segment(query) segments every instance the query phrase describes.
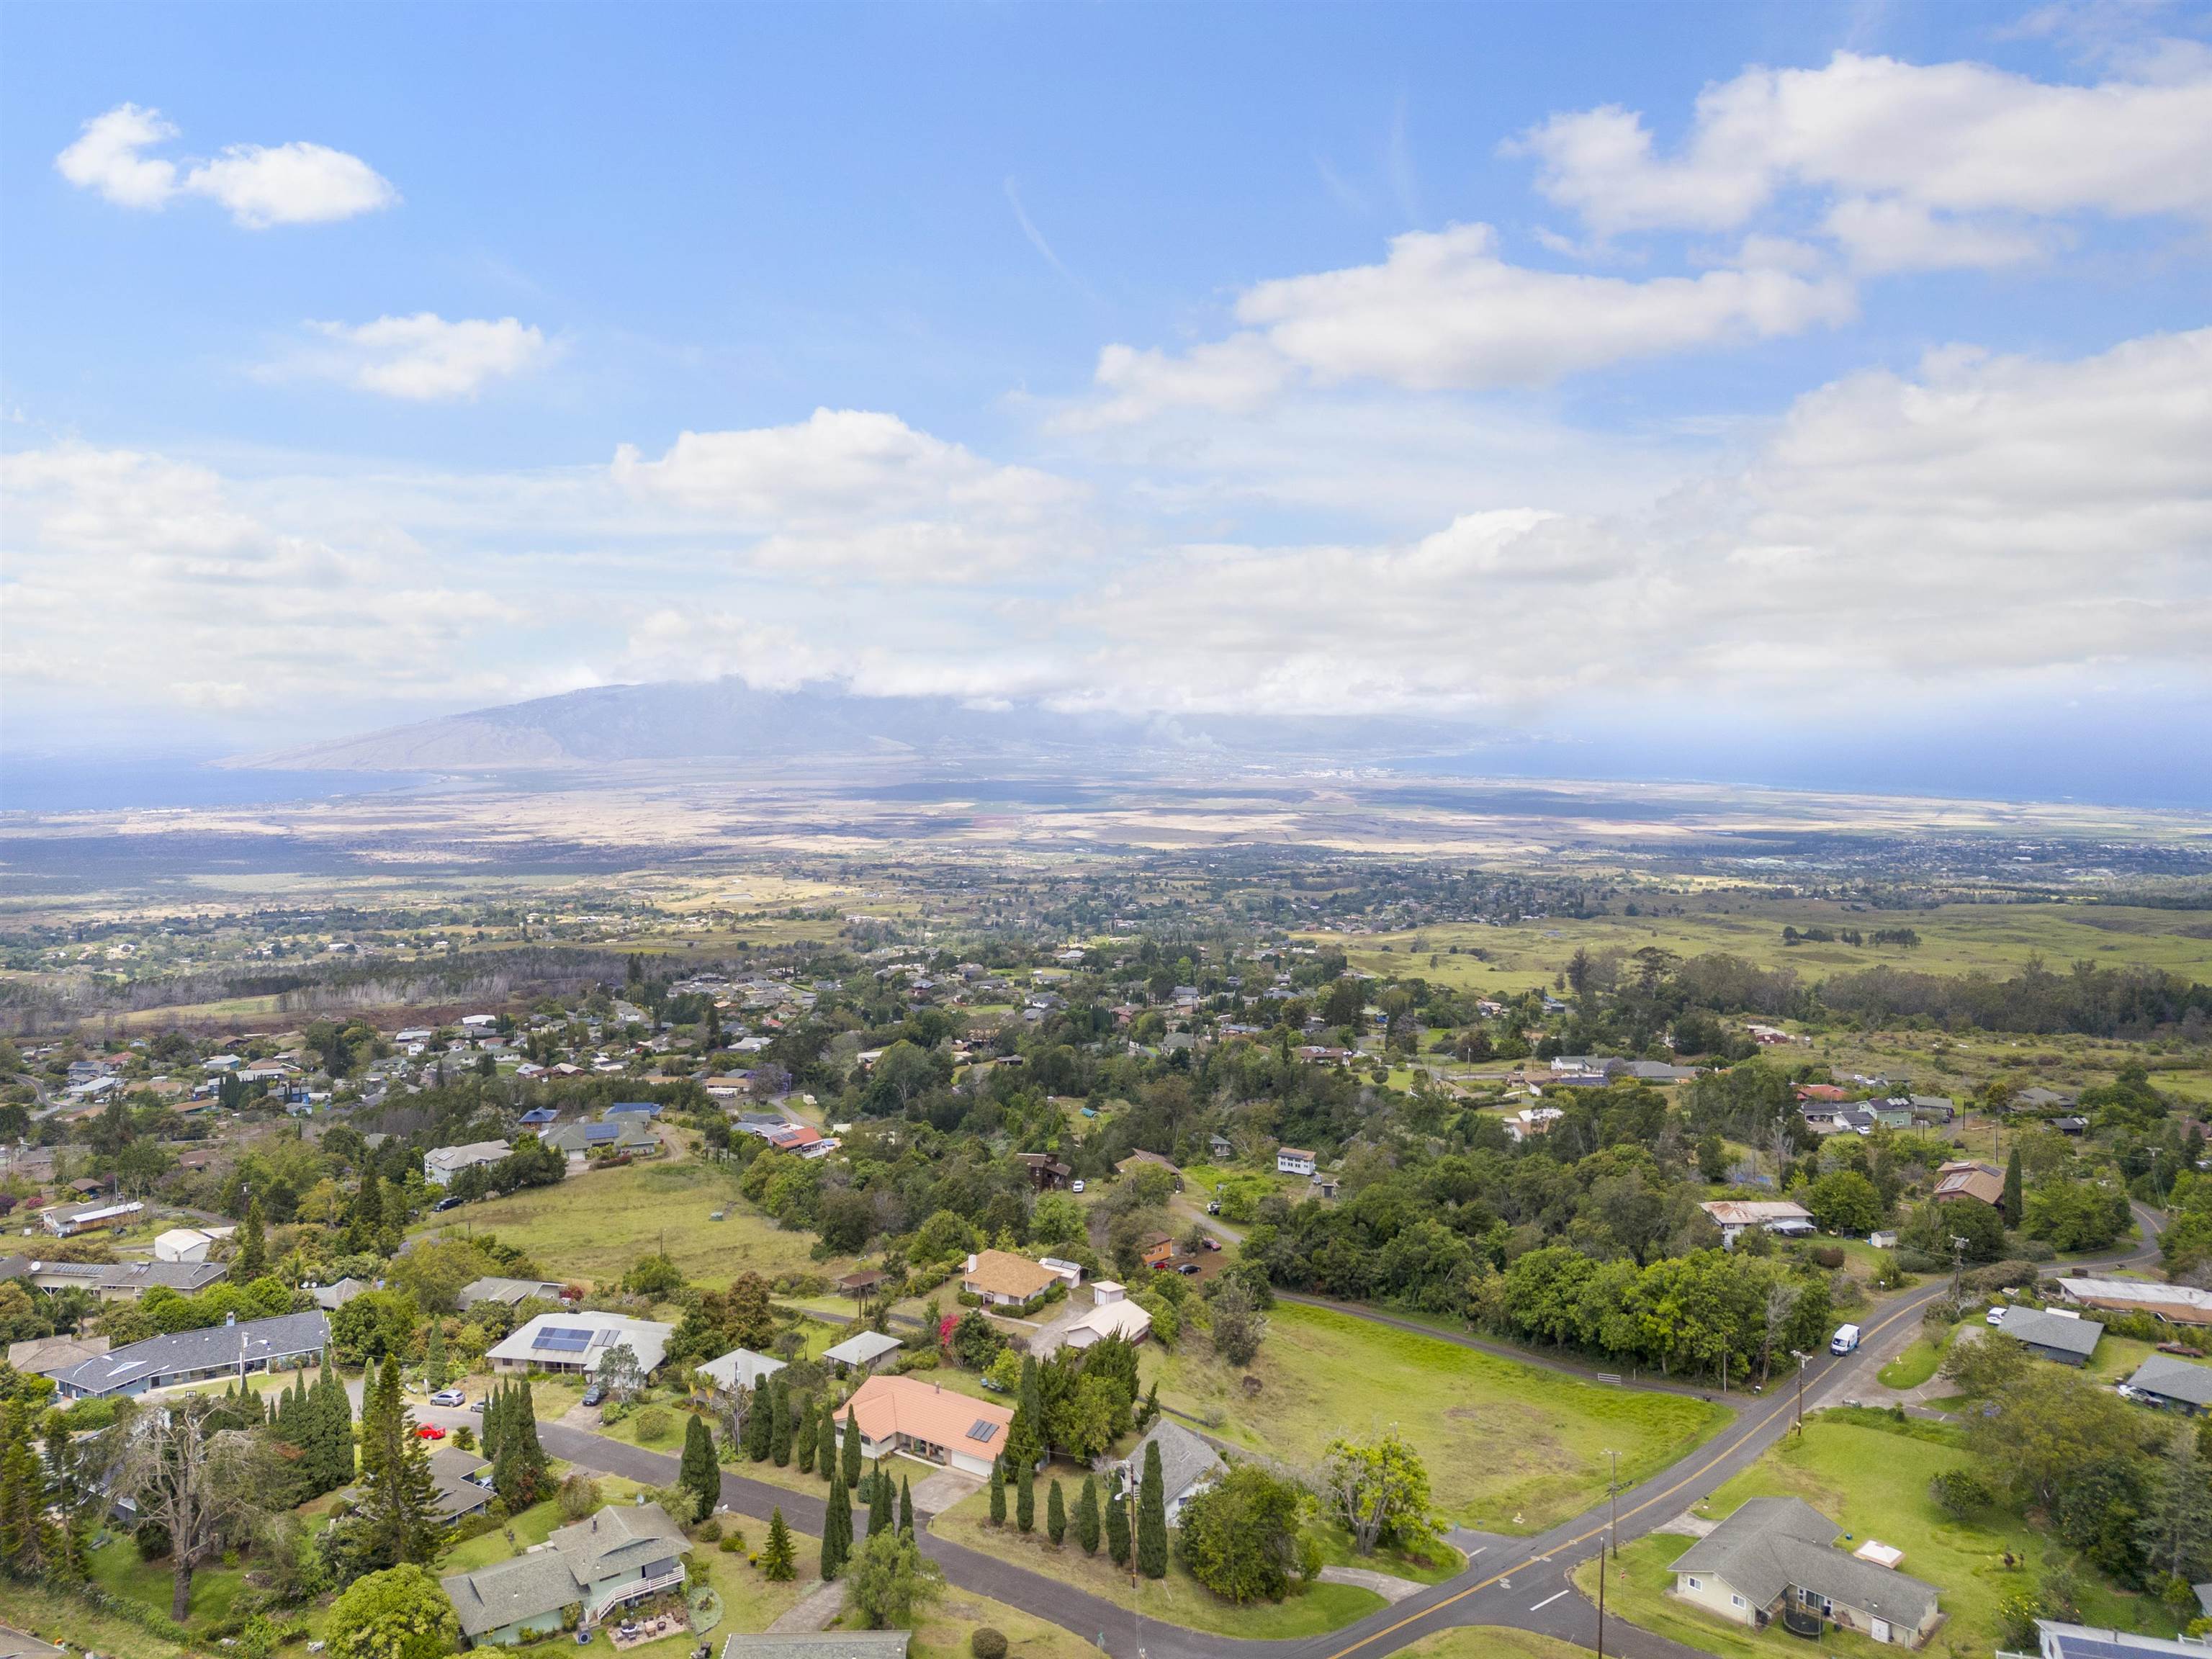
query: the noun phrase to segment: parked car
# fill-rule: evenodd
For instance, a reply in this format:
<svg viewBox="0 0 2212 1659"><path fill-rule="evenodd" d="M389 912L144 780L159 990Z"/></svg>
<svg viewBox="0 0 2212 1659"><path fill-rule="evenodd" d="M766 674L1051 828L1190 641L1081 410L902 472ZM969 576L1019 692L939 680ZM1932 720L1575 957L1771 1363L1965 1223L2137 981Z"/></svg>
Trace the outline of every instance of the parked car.
<svg viewBox="0 0 2212 1659"><path fill-rule="evenodd" d="M1175 1270L1181 1274L1192 1275L1198 1273L1200 1270L1200 1265L1194 1261L1184 1261L1175 1265Z"/></svg>
<svg viewBox="0 0 2212 1659"><path fill-rule="evenodd" d="M480 1398L470 1405L469 1408L471 1413L481 1414L484 1413L486 1410L486 1402L483 1399Z"/></svg>
<svg viewBox="0 0 2212 1659"><path fill-rule="evenodd" d="M424 1424L418 1426L416 1431L416 1437L426 1440L440 1440L447 1437L447 1431L442 1427L434 1424Z"/></svg>
<svg viewBox="0 0 2212 1659"><path fill-rule="evenodd" d="M594 1380L586 1389L581 1403L586 1406L596 1406L601 1404L606 1397L607 1392L605 1383Z"/></svg>
<svg viewBox="0 0 2212 1659"><path fill-rule="evenodd" d="M2002 1306L1990 1308L1985 1316L1985 1324L1994 1327L1999 1326L2002 1323L2007 1310Z"/></svg>
<svg viewBox="0 0 2212 1659"><path fill-rule="evenodd" d="M438 1390L430 1395L430 1404L442 1407L459 1407L466 1403L466 1396L462 1389L449 1388Z"/></svg>
<svg viewBox="0 0 2212 1659"><path fill-rule="evenodd" d="M1082 1194L1085 1189L1085 1182L1079 1177L1072 1182L1072 1191L1076 1194Z"/></svg>
<svg viewBox="0 0 2212 1659"><path fill-rule="evenodd" d="M1218 1215L1221 1213L1221 1203L1218 1200L1212 1200L1208 1202L1206 1207L1206 1212L1209 1215Z"/></svg>
<svg viewBox="0 0 2212 1659"><path fill-rule="evenodd" d="M433 1213L446 1212L459 1206L466 1200L457 1195L449 1195L440 1200L431 1206Z"/></svg>

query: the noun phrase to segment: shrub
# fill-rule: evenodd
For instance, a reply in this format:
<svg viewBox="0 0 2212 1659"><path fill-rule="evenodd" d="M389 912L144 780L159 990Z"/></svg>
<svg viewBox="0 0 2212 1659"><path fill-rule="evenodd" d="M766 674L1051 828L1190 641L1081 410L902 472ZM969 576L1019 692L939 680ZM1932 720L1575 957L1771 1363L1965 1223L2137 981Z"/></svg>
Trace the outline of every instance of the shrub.
<svg viewBox="0 0 2212 1659"><path fill-rule="evenodd" d="M746 1539L742 1531L732 1530L724 1533L718 1547L721 1553L737 1554L746 1553Z"/></svg>
<svg viewBox="0 0 2212 1659"><path fill-rule="evenodd" d="M1832 1245L1820 1245L1813 1247L1809 1253L1815 1262L1823 1268L1832 1270L1842 1267L1846 1259L1845 1252L1839 1247Z"/></svg>
<svg viewBox="0 0 2212 1659"><path fill-rule="evenodd" d="M653 1406L639 1412L637 1421L637 1435L640 1442L658 1441L666 1438L673 1431L674 1419L672 1413L663 1407Z"/></svg>
<svg viewBox="0 0 2212 1659"><path fill-rule="evenodd" d="M1008 1650L1008 1640L1003 1633L993 1627L981 1626L972 1632L969 1645L973 1659L1005 1659Z"/></svg>
<svg viewBox="0 0 2212 1659"><path fill-rule="evenodd" d="M698 1524L695 1535L702 1542L719 1543L723 1537L723 1529L720 1521L711 1516Z"/></svg>
<svg viewBox="0 0 2212 1659"><path fill-rule="evenodd" d="M596 1482L586 1476L572 1474L561 1484L557 1496L560 1510L564 1518L571 1522L580 1520L597 1511L602 1505L602 1494Z"/></svg>

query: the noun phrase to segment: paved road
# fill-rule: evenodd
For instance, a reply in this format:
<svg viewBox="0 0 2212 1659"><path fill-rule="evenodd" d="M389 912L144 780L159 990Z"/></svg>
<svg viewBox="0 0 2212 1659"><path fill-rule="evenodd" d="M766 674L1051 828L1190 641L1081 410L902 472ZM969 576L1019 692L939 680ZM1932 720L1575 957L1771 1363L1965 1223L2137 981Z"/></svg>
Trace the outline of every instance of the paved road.
<svg viewBox="0 0 2212 1659"><path fill-rule="evenodd" d="M1458 1532L1452 1539L1469 1557L1463 1572L1338 1632L1297 1640L1253 1641L1190 1631L1146 1617L1142 1585L1111 1601L934 1536L924 1536L923 1550L958 1588L1012 1604L1093 1641L1119 1659L1201 1659L1229 1653L1252 1659L1377 1659L1436 1631L1462 1626L1513 1626L1592 1648L1598 1634L1596 1609L1571 1586L1572 1569L1599 1553L1609 1522L1608 1507L1603 1505L1531 1539ZM1623 1542L1658 1528L1752 1464L1789 1431L1797 1414L1795 1380L1767 1398L1729 1401L1737 1414L1729 1427L1661 1473L1619 1495L1611 1523ZM1862 1321L1863 1345L1850 1356L1816 1355L1802 1367L1806 1404L1860 1382L1917 1330L1923 1309L1948 1291L1941 1279L1889 1299ZM585 1468L659 1486L674 1481L679 1460L582 1431L549 1423L539 1432L548 1452ZM725 1473L722 1499L734 1511L763 1521L776 1504L799 1529L818 1534L824 1508L820 1498ZM1632 1659L1693 1659L1698 1651L1608 1616L1604 1633L1605 1650ZM2154 1254L2163 1218L2136 1206L2147 1244L2087 1266L2139 1262ZM1470 1347L1532 1357L1468 1336L1417 1325L1408 1327ZM1384 1324L1407 1325L1391 1315L1346 1304L1328 1304ZM1549 1362L1555 1370L1581 1371L1565 1362Z"/></svg>

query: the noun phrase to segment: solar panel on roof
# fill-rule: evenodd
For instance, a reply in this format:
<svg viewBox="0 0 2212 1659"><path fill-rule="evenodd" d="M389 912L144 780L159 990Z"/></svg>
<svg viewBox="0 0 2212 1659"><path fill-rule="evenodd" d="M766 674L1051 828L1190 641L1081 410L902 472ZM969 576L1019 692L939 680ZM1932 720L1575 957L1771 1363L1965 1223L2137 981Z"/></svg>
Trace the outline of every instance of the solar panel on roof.
<svg viewBox="0 0 2212 1659"><path fill-rule="evenodd" d="M986 1419L977 1419L968 1432L968 1437L981 1443L988 1443L996 1434L999 1425Z"/></svg>
<svg viewBox="0 0 2212 1659"><path fill-rule="evenodd" d="M593 1334L591 1330L564 1328L549 1328L539 1332L533 1340L532 1348L566 1352L582 1352L590 1345Z"/></svg>

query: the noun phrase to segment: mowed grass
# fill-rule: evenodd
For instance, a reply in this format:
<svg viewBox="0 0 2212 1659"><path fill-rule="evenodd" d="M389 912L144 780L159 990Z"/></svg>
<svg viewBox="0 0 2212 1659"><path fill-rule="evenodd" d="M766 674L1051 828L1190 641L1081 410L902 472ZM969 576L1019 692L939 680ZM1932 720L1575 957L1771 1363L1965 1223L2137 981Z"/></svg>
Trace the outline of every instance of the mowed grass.
<svg viewBox="0 0 2212 1659"><path fill-rule="evenodd" d="M1165 1578L1143 1581L1134 1593L1129 1589L1129 1571L1115 1566L1103 1543L1096 1555L1086 1554L1074 1540L1072 1528L1062 1546L1052 1547L1043 1528L1044 1486L1040 1482L1036 1530L1023 1534L1011 1520L1000 1528L990 1524L988 1492L978 1492L932 1518L930 1534L1078 1588L1158 1623L1255 1639L1301 1638L1338 1629L1385 1605L1382 1596L1354 1586L1319 1583L1294 1587L1282 1602L1237 1605L1212 1593L1172 1558ZM1081 1474L1055 1465L1064 1492L1079 1488Z"/></svg>
<svg viewBox="0 0 2212 1659"><path fill-rule="evenodd" d="M75 1597L58 1594L43 1586L10 1580L0 1585L0 1620L55 1644L64 1642L117 1659L183 1659L184 1655L203 1651L198 1642L188 1649L149 1632L123 1618L94 1610ZM168 1611L166 1593L160 1610L165 1618Z"/></svg>
<svg viewBox="0 0 2212 1659"><path fill-rule="evenodd" d="M1463 1626L1434 1632L1399 1650L1409 1659L1589 1659L1587 1651L1570 1643L1534 1632L1495 1626Z"/></svg>
<svg viewBox="0 0 2212 1659"><path fill-rule="evenodd" d="M665 1249L687 1279L696 1283L723 1286L745 1270L771 1276L794 1272L837 1273L841 1264L814 1261L810 1254L812 1235L779 1228L738 1194L733 1175L703 1163L650 1162L574 1176L555 1187L530 1190L472 1206L438 1219L454 1235L485 1231L529 1253L549 1277L586 1281L596 1286L613 1285L637 1257ZM716 1209L726 1212L720 1223L708 1218Z"/></svg>
<svg viewBox="0 0 2212 1659"><path fill-rule="evenodd" d="M908 1652L911 1659L971 1659L973 1633L980 1628L995 1629L1007 1638L1010 1659L1097 1659L1097 1650L1085 1639L1008 1604L950 1588L945 1594L926 1606L915 1625Z"/></svg>
<svg viewBox="0 0 2212 1659"><path fill-rule="evenodd" d="M1533 1534L1590 1507L1605 1492L1610 1450L1620 1452L1620 1479L1631 1485L1665 1467L1727 1424L1727 1409L1679 1395L1605 1387L1328 1310L1279 1304L1252 1371L1261 1386L1254 1395L1195 1338L1174 1354L1145 1350L1148 1377L1158 1376L1163 1402L1211 1425L1222 1437L1292 1466L1314 1466L1334 1437L1363 1438L1394 1425L1420 1455L1430 1475L1435 1507L1455 1522L1485 1530Z"/></svg>
<svg viewBox="0 0 2212 1659"><path fill-rule="evenodd" d="M171 1615L173 1585L173 1563L168 1559L144 1560L135 1540L128 1534L114 1532L106 1544L90 1553L88 1558L93 1581L111 1594L139 1605L167 1619ZM228 1618L233 1602L246 1585L242 1570L211 1565L195 1572L191 1583L186 1625L196 1632Z"/></svg>
<svg viewBox="0 0 2212 1659"><path fill-rule="evenodd" d="M1935 1506L1927 1490L1933 1475L1969 1462L1965 1450L1917 1434L1908 1437L1826 1413L1808 1419L1803 1437L1789 1436L1750 1469L1719 1487L1698 1511L1718 1521L1749 1497L1800 1497L1859 1540L1875 1539L1904 1551L1901 1570L1937 1587L1947 1620L1932 1645L1958 1655L1986 1656L1996 1645L1998 1606L2007 1596L2035 1588L2045 1562L2069 1555L2016 1517L1993 1510L1972 1524L1953 1521ZM1758 1634L1689 1607L1664 1594L1673 1582L1667 1567L1692 1540L1662 1533L1622 1547L1619 1575L1608 1580L1609 1606L1635 1624L1729 1659L1804 1652L1804 1643L1775 1627ZM2085 1565L2077 1567L2083 1613L2091 1623L2172 1635L2174 1628L2160 1602L2114 1590ZM1830 1652L1871 1656L1884 1650L1869 1638L1830 1631L1821 1639ZM1577 1583L1595 1594L1594 1562L1577 1573ZM2003 1565L2008 1550L2017 1565Z"/></svg>

